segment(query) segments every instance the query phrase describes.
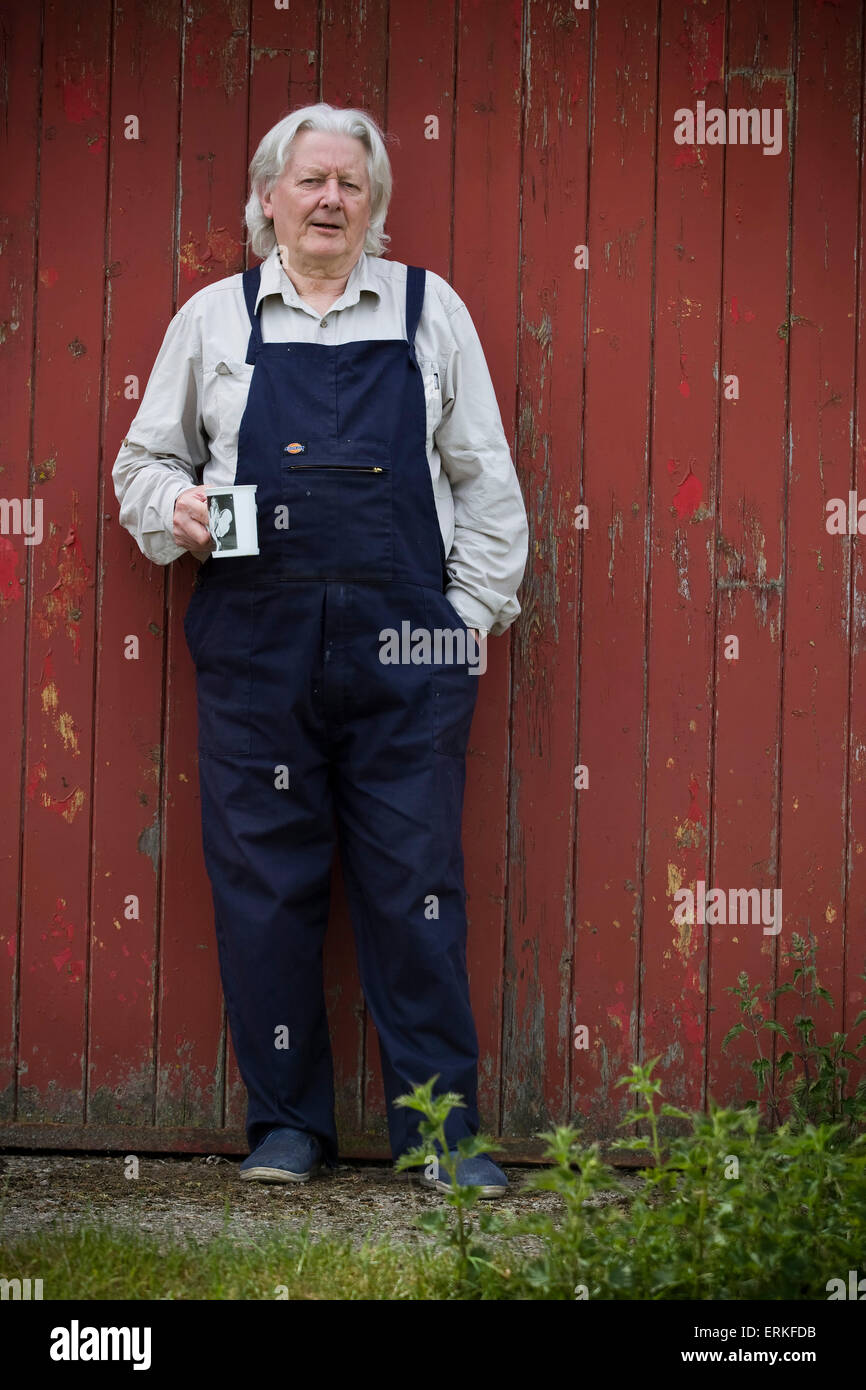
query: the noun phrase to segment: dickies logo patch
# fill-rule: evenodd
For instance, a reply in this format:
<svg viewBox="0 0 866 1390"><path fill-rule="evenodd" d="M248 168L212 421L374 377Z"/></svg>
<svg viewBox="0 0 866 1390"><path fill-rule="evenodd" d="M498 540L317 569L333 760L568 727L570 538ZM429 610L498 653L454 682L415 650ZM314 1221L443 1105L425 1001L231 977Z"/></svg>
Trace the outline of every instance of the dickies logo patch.
<svg viewBox="0 0 866 1390"><path fill-rule="evenodd" d="M291 455L296 455L306 453L306 443L294 441L286 444L283 447L284 454Z"/></svg>

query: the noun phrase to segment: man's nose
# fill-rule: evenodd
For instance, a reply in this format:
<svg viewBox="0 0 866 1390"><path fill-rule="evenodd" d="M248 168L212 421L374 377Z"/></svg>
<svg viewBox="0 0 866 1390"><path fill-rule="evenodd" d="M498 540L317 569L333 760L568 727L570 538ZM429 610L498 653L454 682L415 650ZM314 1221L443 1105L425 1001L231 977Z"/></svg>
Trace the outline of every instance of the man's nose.
<svg viewBox="0 0 866 1390"><path fill-rule="evenodd" d="M322 199L330 204L338 204L340 201L340 188L338 179L335 177L327 180L322 192Z"/></svg>

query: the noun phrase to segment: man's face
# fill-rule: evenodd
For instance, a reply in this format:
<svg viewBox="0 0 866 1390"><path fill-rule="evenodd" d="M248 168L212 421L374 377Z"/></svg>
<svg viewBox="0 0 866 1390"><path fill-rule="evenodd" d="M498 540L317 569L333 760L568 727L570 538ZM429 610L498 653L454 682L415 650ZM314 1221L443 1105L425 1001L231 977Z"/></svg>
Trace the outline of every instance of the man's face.
<svg viewBox="0 0 866 1390"><path fill-rule="evenodd" d="M361 253L369 223L371 199L365 147L359 139L305 130L293 142L288 164L268 195L260 197L263 210L273 221L277 243L287 248L282 259L304 273L313 274L320 270L336 273L351 269Z"/></svg>

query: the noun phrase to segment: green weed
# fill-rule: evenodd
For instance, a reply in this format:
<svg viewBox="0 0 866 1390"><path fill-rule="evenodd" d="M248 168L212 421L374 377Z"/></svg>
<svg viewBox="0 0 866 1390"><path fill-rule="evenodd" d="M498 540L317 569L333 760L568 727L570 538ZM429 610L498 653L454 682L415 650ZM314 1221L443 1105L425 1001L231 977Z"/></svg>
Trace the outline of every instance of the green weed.
<svg viewBox="0 0 866 1390"><path fill-rule="evenodd" d="M792 1042L785 1027L762 1010L757 987L752 985L746 972L740 972L736 985L725 988L739 1000L743 1020L733 1025L722 1042L722 1051L746 1031L752 1036L757 1054L750 1064L758 1084L758 1100L766 1097L771 1124L781 1124L781 1109L778 1098L779 1082L788 1075L795 1077L788 1097L792 1128L801 1131L807 1126L819 1124L840 1125L834 1136L837 1143L847 1142L866 1123L866 1077L862 1078L852 1095L847 1092L851 1067L866 1043L866 1031L854 1045L848 1045L848 1035L834 1030L829 1042L818 1042L815 1019L819 1006L835 1007L831 993L817 980L817 944L812 934L808 940L794 933L790 950L783 952L783 960L794 965L792 979L765 993L764 1004L771 1007L777 998L793 992L798 998L799 1010L794 1019L795 1043L777 1056L765 1055L761 1043L762 1033L778 1034L788 1043ZM866 1010L862 1010L854 1021L852 1031L866 1021Z"/></svg>

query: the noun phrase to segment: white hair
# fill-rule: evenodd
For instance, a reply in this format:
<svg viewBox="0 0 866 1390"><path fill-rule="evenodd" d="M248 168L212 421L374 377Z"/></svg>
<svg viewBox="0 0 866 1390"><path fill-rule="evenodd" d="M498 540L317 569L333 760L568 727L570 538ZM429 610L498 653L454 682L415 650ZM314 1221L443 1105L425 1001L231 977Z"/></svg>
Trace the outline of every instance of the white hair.
<svg viewBox="0 0 866 1390"><path fill-rule="evenodd" d="M371 196L371 212L363 250L372 255L381 255L390 239L383 229L392 191L392 176L383 133L372 117L362 110L337 108L323 102L296 109L273 126L262 139L250 164L250 193L245 210L245 221L249 234L248 241L256 255L264 259L276 244L273 220L265 215L261 205L261 196L267 196L284 171L291 156L291 146L297 135L308 130L357 138L365 145Z"/></svg>

